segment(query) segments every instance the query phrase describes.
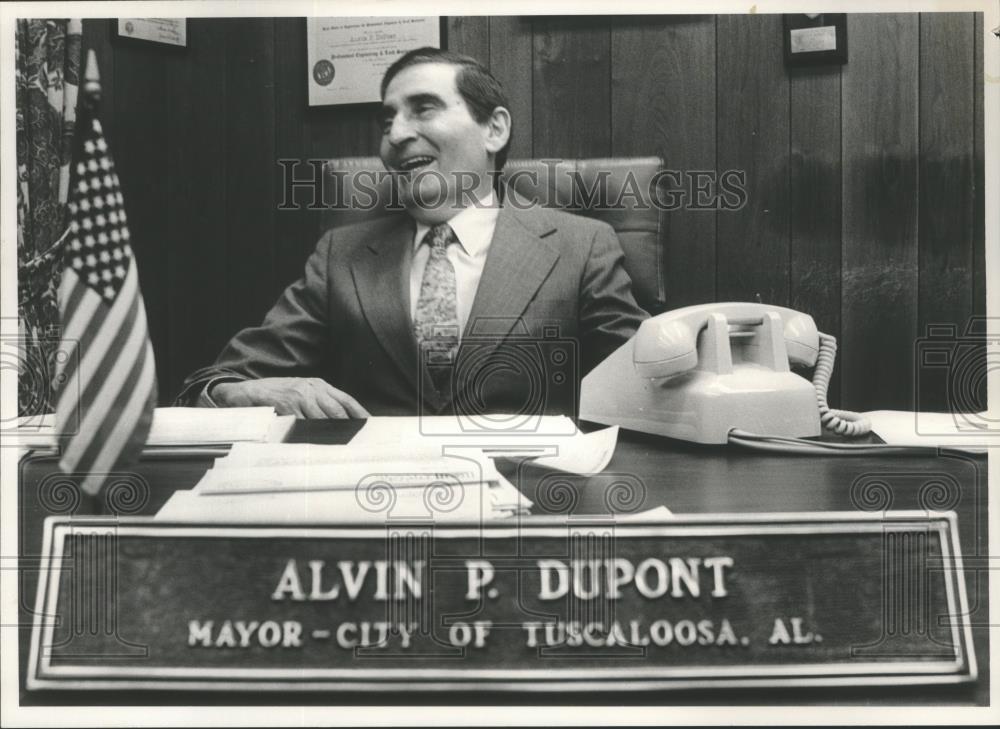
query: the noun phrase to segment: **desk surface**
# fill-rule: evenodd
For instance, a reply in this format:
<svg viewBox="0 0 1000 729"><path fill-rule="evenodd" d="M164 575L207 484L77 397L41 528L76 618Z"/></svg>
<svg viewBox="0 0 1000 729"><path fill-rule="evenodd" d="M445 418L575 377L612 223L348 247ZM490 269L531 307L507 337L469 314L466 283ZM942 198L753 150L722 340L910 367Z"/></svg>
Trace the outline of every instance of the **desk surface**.
<svg viewBox="0 0 1000 729"><path fill-rule="evenodd" d="M622 430L615 456L603 473L590 477L574 476L515 461L500 462L500 468L534 504L534 515L626 514L665 505L675 513L754 513L812 511L952 510L957 512L979 674L976 683L955 686L855 688L847 689L686 691L637 694L626 699L621 695L531 695L531 703L657 703L794 704L798 703L987 705L989 699L987 478L986 458L947 450L935 455L851 456L780 455L747 451L724 446L701 446ZM24 565L40 553L42 520L52 514L110 513L108 505L53 498L54 489L67 479L57 479L55 457L38 455L22 460L20 483L21 507L20 550ZM120 514L153 515L175 490L193 488L215 458L206 454L173 459L148 454L136 470L140 486L139 498L118 505ZM216 703L227 699L217 694L112 694L65 692L27 693L22 691L23 704ZM485 693L478 696L358 695L280 697L283 703L383 704L388 703L502 703L524 705L524 698ZM362 421L299 421L288 439L298 442L345 443L361 428ZM34 596L36 573L27 568L21 571L23 625L29 624L25 596ZM274 695L230 697L227 701L268 704L279 700ZM21 630L22 661L31 631Z"/></svg>

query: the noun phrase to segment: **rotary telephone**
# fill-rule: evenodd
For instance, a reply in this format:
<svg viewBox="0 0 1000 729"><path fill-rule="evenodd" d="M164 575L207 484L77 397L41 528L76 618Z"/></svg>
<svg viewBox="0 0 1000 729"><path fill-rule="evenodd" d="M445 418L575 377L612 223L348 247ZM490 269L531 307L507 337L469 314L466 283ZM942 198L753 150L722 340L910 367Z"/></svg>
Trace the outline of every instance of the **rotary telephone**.
<svg viewBox="0 0 1000 729"><path fill-rule="evenodd" d="M731 442L736 436L802 438L819 436L823 428L844 436L860 436L869 433L868 423L856 413L830 409L826 397L836 351L836 339L818 331L811 316L785 308L761 304L729 302L686 307L645 320L635 335L587 375L581 383L580 419L701 443L716 444ZM791 365L815 368L812 383L791 371Z"/></svg>

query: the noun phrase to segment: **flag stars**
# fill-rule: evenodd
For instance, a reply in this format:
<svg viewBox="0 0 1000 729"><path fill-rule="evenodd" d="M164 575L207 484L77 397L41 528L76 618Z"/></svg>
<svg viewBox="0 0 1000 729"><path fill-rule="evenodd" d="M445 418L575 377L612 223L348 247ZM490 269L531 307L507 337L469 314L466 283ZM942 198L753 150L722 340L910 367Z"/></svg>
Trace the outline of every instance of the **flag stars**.
<svg viewBox="0 0 1000 729"><path fill-rule="evenodd" d="M91 271L88 275L88 283L93 286L99 285L99 278L96 272Z"/></svg>
<svg viewBox="0 0 1000 729"><path fill-rule="evenodd" d="M73 258L72 267L77 270L81 269L83 266L83 260L78 256Z"/></svg>
<svg viewBox="0 0 1000 729"><path fill-rule="evenodd" d="M121 235L117 229L113 229L110 234L111 240L116 243L120 242Z"/></svg>
<svg viewBox="0 0 1000 729"><path fill-rule="evenodd" d="M73 238L70 244L72 250L77 251L81 250L81 244L78 238Z"/></svg>
<svg viewBox="0 0 1000 729"><path fill-rule="evenodd" d="M108 243L108 238L107 234L102 231L99 234L97 239L100 244L105 245Z"/></svg>
<svg viewBox="0 0 1000 729"><path fill-rule="evenodd" d="M90 230L93 226L92 220L88 217L84 217L81 223L82 227L86 230Z"/></svg>
<svg viewBox="0 0 1000 729"><path fill-rule="evenodd" d="M121 259L123 255L121 247L115 247L112 252L112 256L116 261Z"/></svg>
<svg viewBox="0 0 1000 729"><path fill-rule="evenodd" d="M119 215L116 211L112 210L108 216L108 220L113 224L117 224L119 220Z"/></svg>
<svg viewBox="0 0 1000 729"><path fill-rule="evenodd" d="M86 171L86 167L83 162L79 162L77 165L76 170L77 174L82 176Z"/></svg>
<svg viewBox="0 0 1000 729"><path fill-rule="evenodd" d="M106 249L101 251L99 255L99 259L101 262L106 264L110 262L111 257Z"/></svg>
<svg viewBox="0 0 1000 729"><path fill-rule="evenodd" d="M104 297L110 301L115 298L115 289L111 286L106 286L104 289Z"/></svg>
<svg viewBox="0 0 1000 729"><path fill-rule="evenodd" d="M99 209L103 208L104 204L104 202L101 197L95 197L93 200L93 204L95 208Z"/></svg>
<svg viewBox="0 0 1000 729"><path fill-rule="evenodd" d="M98 138L96 145L98 150L104 152L108 149L105 141L102 136L101 138Z"/></svg>
<svg viewBox="0 0 1000 729"><path fill-rule="evenodd" d="M89 211L91 206L89 200L86 198L81 199L79 204L80 210L85 211Z"/></svg>
<svg viewBox="0 0 1000 729"><path fill-rule="evenodd" d="M110 170L110 163L107 157L102 157L99 164L101 169L106 170Z"/></svg>
<svg viewBox="0 0 1000 729"><path fill-rule="evenodd" d="M105 186L110 188L114 186L115 182L111 175L108 174L103 177L103 182Z"/></svg>
<svg viewBox="0 0 1000 729"><path fill-rule="evenodd" d="M86 193L88 189L87 181L82 179L78 182L77 189L82 193Z"/></svg>
<svg viewBox="0 0 1000 729"><path fill-rule="evenodd" d="M114 194L109 192L104 198L104 202L109 206L114 206L116 202L116 198Z"/></svg>
<svg viewBox="0 0 1000 729"><path fill-rule="evenodd" d="M98 213L95 217L95 221L98 226L104 227L107 221L105 217L102 213Z"/></svg>
<svg viewBox="0 0 1000 729"><path fill-rule="evenodd" d="M91 140L86 140L84 143L84 148L87 153L93 154L95 151L95 143Z"/></svg>
<svg viewBox="0 0 1000 729"><path fill-rule="evenodd" d="M114 274L117 278L122 279L125 277L126 273L124 266L118 264L115 268Z"/></svg>
<svg viewBox="0 0 1000 729"><path fill-rule="evenodd" d="M95 238L91 235L86 235L84 240L87 247L92 248L95 244Z"/></svg>
<svg viewBox="0 0 1000 729"><path fill-rule="evenodd" d="M110 282L113 277L112 270L105 268L101 274L101 278L106 282Z"/></svg>
<svg viewBox="0 0 1000 729"><path fill-rule="evenodd" d="M95 267L97 263L97 259L93 254L89 254L86 258L86 262L89 267Z"/></svg>
<svg viewBox="0 0 1000 729"><path fill-rule="evenodd" d="M96 159L92 158L87 162L87 169L92 172L96 172L99 168L98 164Z"/></svg>

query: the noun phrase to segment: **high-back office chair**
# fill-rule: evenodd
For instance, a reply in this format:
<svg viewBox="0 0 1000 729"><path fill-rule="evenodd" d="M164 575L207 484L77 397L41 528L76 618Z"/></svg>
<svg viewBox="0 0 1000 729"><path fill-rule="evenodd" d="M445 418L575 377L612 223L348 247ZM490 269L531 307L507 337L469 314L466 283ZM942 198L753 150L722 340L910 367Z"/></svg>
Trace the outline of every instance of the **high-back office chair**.
<svg viewBox="0 0 1000 729"><path fill-rule="evenodd" d="M651 186L664 163L657 157L546 161L534 160L509 160L501 174L501 187L509 185L521 196L546 207L558 208L604 221L615 229L625 254L625 267L633 282L633 291L639 305L653 314L663 311L665 302L661 233L664 222L664 212L652 200ZM330 160L325 167L324 201L326 205L323 221L324 230L390 214L384 207L350 206L350 200L390 200L388 177L380 173L384 168L378 157L351 157Z"/></svg>

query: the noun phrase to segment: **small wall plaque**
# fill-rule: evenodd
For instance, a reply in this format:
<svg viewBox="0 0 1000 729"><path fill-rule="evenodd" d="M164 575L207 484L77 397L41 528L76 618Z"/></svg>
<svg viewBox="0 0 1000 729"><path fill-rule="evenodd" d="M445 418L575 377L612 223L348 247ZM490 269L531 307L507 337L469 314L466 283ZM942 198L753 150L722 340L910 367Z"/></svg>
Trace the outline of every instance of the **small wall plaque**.
<svg viewBox="0 0 1000 729"><path fill-rule="evenodd" d="M116 32L119 38L146 41L167 45L187 47L186 18L118 18L116 22Z"/></svg>
<svg viewBox="0 0 1000 729"><path fill-rule="evenodd" d="M847 37L846 14L827 14L784 14L784 39L785 57L787 65L840 64L847 63Z"/></svg>

